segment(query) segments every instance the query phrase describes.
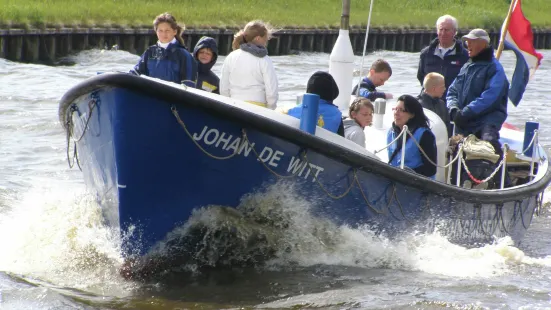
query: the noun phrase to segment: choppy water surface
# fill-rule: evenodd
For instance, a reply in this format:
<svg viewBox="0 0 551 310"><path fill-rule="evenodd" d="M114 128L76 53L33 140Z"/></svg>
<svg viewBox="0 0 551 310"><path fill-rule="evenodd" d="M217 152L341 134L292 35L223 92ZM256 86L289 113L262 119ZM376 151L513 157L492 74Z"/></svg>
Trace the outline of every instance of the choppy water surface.
<svg viewBox="0 0 551 310"><path fill-rule="evenodd" d="M65 136L57 116L58 100L70 87L100 71L128 71L137 61L139 57L122 51L104 51L94 50L80 53L71 59L76 65L55 67L14 63L0 58L0 309L182 309L257 308L400 309L551 309L551 217L547 210L535 219L523 243L515 248L507 238L485 247L469 249L454 245L438 235L406 235L391 241L366 229L350 229L315 220L307 215L308 204L291 189L275 187L268 192L251 196L241 207L261 212L272 208L285 223L285 229L272 226L270 236L275 243L274 258L263 266L195 271L194 265L184 266L163 278L141 283L123 280L117 272L122 262L112 234L101 222L101 213L92 196L86 193L80 171L67 168ZM508 122L521 128L527 119L541 122L542 142L548 149L551 144L551 71L545 61L527 88L523 103L517 108L511 107ZM280 104L293 104L297 94L304 92L307 79L314 71L328 69L328 54L303 54L292 56L273 57L277 70L280 88ZM382 89L397 95L419 93L419 85L416 76L418 57L416 53L382 52L367 56L366 65L380 57L388 59L395 73ZM197 221L209 221L221 226L231 224L232 212L221 207L215 212L194 215ZM513 68L513 56L505 51L502 61L507 68ZM221 243L212 246L211 251L220 251L225 246ZM219 74L223 56L213 70ZM551 59L551 51L543 51L545 59ZM259 227L245 227L249 232Z"/></svg>

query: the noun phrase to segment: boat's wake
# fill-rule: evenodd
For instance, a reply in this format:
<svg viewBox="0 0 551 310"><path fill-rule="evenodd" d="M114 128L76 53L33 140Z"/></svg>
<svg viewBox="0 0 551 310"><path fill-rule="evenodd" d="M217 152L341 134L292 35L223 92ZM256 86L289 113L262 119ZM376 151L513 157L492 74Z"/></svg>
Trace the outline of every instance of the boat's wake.
<svg viewBox="0 0 551 310"><path fill-rule="evenodd" d="M245 196L237 209L220 206L210 206L196 211L188 223L176 229L143 260L133 266L134 275L158 278L173 273L197 274L212 269L251 266L260 270L284 270L321 265L329 265L370 269L379 268L423 272L447 276L490 277L506 273L520 267L551 268L551 258L546 253L536 254L534 259L513 245L508 237L481 248L467 248L455 245L437 233L429 234L407 233L389 238L368 227L354 228L339 226L310 214L311 204L302 199L295 189L285 184L278 184L258 193ZM102 223L100 208L90 196L81 193L81 188L70 189L75 195L67 196L67 184L42 188L36 188L10 201L1 201L10 207L0 212L0 270L69 287L100 293L110 286L112 295L124 295L127 287L115 271L121 267L120 242ZM118 294L112 292L122 289Z"/></svg>
<svg viewBox="0 0 551 310"><path fill-rule="evenodd" d="M452 276L476 276L488 277L507 273L511 264L535 264L551 266L551 259L532 259L515 247L510 237L496 240L493 244L478 248L467 248L453 244L437 232L431 234L413 233L409 232L389 238L379 231L366 227L353 228L336 225L325 219L312 216L310 210L313 206L303 199L291 185L280 183L264 191L246 196L236 209L222 206L210 206L197 210L186 224L174 230L143 259L131 262L124 271L126 276L142 278L152 277L157 278L176 272L197 273L214 268L251 267L274 269L323 265L350 266L364 268L384 268L419 271Z"/></svg>

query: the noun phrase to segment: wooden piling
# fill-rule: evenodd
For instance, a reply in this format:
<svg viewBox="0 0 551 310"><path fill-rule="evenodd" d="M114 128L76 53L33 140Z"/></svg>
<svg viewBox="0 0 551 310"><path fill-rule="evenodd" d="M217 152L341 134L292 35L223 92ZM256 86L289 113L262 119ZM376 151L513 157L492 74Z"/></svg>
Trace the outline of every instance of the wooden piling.
<svg viewBox="0 0 551 310"><path fill-rule="evenodd" d="M22 61L23 59L23 36L13 36L11 41L10 44L10 56L9 54L10 59L17 61Z"/></svg>
<svg viewBox="0 0 551 310"><path fill-rule="evenodd" d="M227 41L226 50L224 51L225 55L227 55L233 51L232 45L233 43L234 35L232 34L226 34Z"/></svg>
<svg viewBox="0 0 551 310"><path fill-rule="evenodd" d="M326 34L324 33L319 34L321 35L316 36L315 41L314 50L312 51L319 52L323 52L323 47L325 43Z"/></svg>
<svg viewBox="0 0 551 310"><path fill-rule="evenodd" d="M22 60L26 62L28 62L35 63L39 61L39 39L38 35L33 35L31 36L26 36L25 38L23 55Z"/></svg>
<svg viewBox="0 0 551 310"><path fill-rule="evenodd" d="M351 34L351 42L354 54L358 54L362 52L358 51L360 50L359 45L359 39L360 35L355 33Z"/></svg>
<svg viewBox="0 0 551 310"><path fill-rule="evenodd" d="M539 29L534 29L533 34L534 32L534 46L543 46L542 42L541 41L542 36L540 35L541 33Z"/></svg>
<svg viewBox="0 0 551 310"><path fill-rule="evenodd" d="M310 34L309 33L306 37L306 51L311 52L315 51L314 50L314 35Z"/></svg>
<svg viewBox="0 0 551 310"><path fill-rule="evenodd" d="M282 49L281 53L284 55L289 55L291 52L291 48L293 41L294 35L286 35L283 42Z"/></svg>
<svg viewBox="0 0 551 310"><path fill-rule="evenodd" d="M385 35L380 36L382 37L381 39L381 43L380 45L382 50L387 50L388 42L388 37L389 36Z"/></svg>
<svg viewBox="0 0 551 310"><path fill-rule="evenodd" d="M41 61L54 62L59 57L65 56L72 52L82 51L89 48L110 49L116 46L121 49L136 54L141 54L152 44L156 41L155 33L149 28L138 29L130 28L126 29L112 28L76 28L16 29L0 30L0 57L18 61L36 62ZM301 51L330 53L338 37L338 29L310 29L304 30L290 29L277 32L276 37L269 43L268 48L271 56L284 55ZM391 29L371 28L367 44L368 51L383 50L418 52L429 44L436 35L433 29ZM211 36L217 41L219 49L219 55L228 55L232 50L233 35L236 29L188 29L185 33L185 44L191 51L202 36ZM551 49L551 30L534 29L534 44L536 49ZM355 54L361 54L365 37L364 29L358 28L350 28L350 37L353 50ZM497 46L500 32L495 29L488 29L493 47ZM469 32L469 29L458 29L457 38Z"/></svg>
<svg viewBox="0 0 551 310"><path fill-rule="evenodd" d="M0 58L6 58L7 52L7 38L6 34L8 32L4 30L0 30Z"/></svg>
<svg viewBox="0 0 551 310"><path fill-rule="evenodd" d="M289 51L294 53L303 50L302 45L303 45L304 35L305 34L297 34L291 43L291 51Z"/></svg>
<svg viewBox="0 0 551 310"><path fill-rule="evenodd" d="M391 38L390 50L394 51L398 50L397 49L398 33L397 32L393 32L389 34Z"/></svg>
<svg viewBox="0 0 551 310"><path fill-rule="evenodd" d="M377 47L378 41L378 37L379 37L378 33L374 31L369 37L368 40L369 41L368 43L370 47L369 49L370 51L374 51L378 50L378 45Z"/></svg>
<svg viewBox="0 0 551 310"><path fill-rule="evenodd" d="M40 61L49 62L54 62L56 59L56 36L52 35L50 36L43 36L40 38L39 49L39 57Z"/></svg>

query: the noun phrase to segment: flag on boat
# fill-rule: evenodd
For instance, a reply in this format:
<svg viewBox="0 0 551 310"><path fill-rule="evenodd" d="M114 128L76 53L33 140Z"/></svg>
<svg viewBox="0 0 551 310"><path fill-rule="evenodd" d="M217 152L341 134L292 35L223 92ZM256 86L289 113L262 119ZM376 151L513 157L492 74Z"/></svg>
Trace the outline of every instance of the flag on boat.
<svg viewBox="0 0 551 310"><path fill-rule="evenodd" d="M533 34L530 23L525 17L522 11L521 4L521 0L511 0L515 2L509 18L509 23L507 28L507 18L502 26L502 32L506 31L504 43L507 48L513 50L516 56L516 64L513 75L509 92L509 98L516 107L522 98L524 92L529 79L538 67L543 56L535 50L533 43Z"/></svg>

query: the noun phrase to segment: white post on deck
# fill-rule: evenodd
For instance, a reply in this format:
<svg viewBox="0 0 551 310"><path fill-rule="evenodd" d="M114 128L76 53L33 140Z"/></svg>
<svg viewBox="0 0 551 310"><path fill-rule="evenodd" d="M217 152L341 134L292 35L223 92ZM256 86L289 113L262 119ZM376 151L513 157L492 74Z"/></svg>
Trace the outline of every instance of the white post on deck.
<svg viewBox="0 0 551 310"><path fill-rule="evenodd" d="M509 148L507 143L504 143L502 149L504 155L503 156L503 161L501 177L501 181L500 188L503 189L506 175L506 157L505 155Z"/></svg>
<svg viewBox="0 0 551 310"><path fill-rule="evenodd" d="M461 168L462 160L463 146L461 143L459 146L459 151L457 163L457 169L456 182L456 186L462 186L460 185L461 179L461 172L462 166Z"/></svg>
<svg viewBox="0 0 551 310"><path fill-rule="evenodd" d="M531 147L532 149L532 157L530 167L530 174L532 180L535 176L534 171L534 167L536 159L536 154L537 148L539 145L539 132L536 128L536 130L534 130L534 135Z"/></svg>
<svg viewBox="0 0 551 310"><path fill-rule="evenodd" d="M354 65L354 55L349 33L350 0L342 0L342 9L341 22L339 34L330 55L329 73L332 75L339 89L339 96L335 99L333 103L338 106L341 111L348 110L351 95Z"/></svg>
<svg viewBox="0 0 551 310"><path fill-rule="evenodd" d="M402 131L402 146L401 159L400 168L404 170L405 154L406 150L405 150L407 135L408 130L408 126L406 125L404 125Z"/></svg>
<svg viewBox="0 0 551 310"><path fill-rule="evenodd" d="M452 165L449 165L447 169L447 184L451 184L452 183L451 179ZM455 136L456 128L455 124L452 120L451 125L452 123L452 137ZM448 163L450 163L453 159L453 153L450 153Z"/></svg>

